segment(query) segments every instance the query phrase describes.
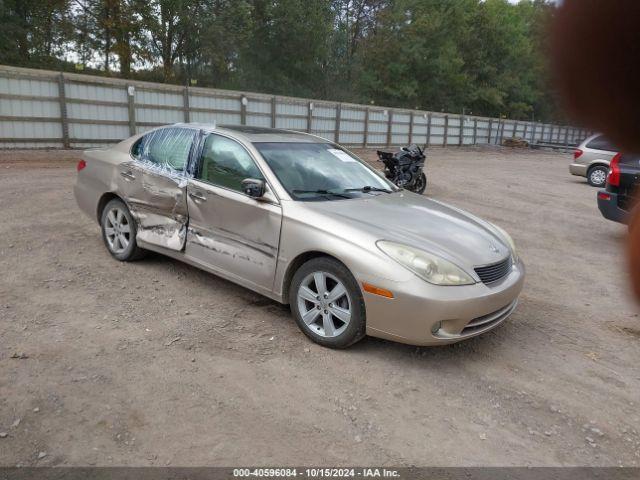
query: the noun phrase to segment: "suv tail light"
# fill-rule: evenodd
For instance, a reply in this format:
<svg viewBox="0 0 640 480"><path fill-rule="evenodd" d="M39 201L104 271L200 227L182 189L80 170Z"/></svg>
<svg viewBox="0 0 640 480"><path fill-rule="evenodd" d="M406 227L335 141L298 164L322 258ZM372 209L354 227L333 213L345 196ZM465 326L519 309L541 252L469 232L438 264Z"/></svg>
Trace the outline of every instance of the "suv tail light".
<svg viewBox="0 0 640 480"><path fill-rule="evenodd" d="M614 186L620 186L620 171L619 164L621 156L621 153L617 153L613 158L610 163L610 168L607 177L607 184Z"/></svg>
<svg viewBox="0 0 640 480"><path fill-rule="evenodd" d="M80 160L77 165L77 167L76 167L78 172L85 168L86 166L87 165L85 160Z"/></svg>
<svg viewBox="0 0 640 480"><path fill-rule="evenodd" d="M580 149L576 149L574 152L573 157L574 155L574 159L578 159L584 152Z"/></svg>

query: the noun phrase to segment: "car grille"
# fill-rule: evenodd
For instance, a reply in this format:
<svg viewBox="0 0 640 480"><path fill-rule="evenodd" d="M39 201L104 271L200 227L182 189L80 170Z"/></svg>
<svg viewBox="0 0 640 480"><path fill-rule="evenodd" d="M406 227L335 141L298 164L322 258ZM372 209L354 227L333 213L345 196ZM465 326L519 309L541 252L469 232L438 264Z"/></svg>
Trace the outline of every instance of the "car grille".
<svg viewBox="0 0 640 480"><path fill-rule="evenodd" d="M508 257L501 262L490 265L474 268L475 271L483 283L488 284L495 282L501 279L507 275L510 271L512 266L511 257Z"/></svg>

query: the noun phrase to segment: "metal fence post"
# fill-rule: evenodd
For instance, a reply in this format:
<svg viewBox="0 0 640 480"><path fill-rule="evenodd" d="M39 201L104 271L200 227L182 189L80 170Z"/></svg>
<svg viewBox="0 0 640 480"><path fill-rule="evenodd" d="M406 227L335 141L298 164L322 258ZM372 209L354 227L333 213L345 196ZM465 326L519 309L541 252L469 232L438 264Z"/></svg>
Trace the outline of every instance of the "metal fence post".
<svg viewBox="0 0 640 480"><path fill-rule="evenodd" d="M190 87L186 86L183 91L183 98L184 118L184 122L189 124L190 120L190 115L189 94L189 88Z"/></svg>
<svg viewBox="0 0 640 480"><path fill-rule="evenodd" d="M476 145L477 141L477 118L474 118L473 123L473 131L472 144L475 145Z"/></svg>
<svg viewBox="0 0 640 480"><path fill-rule="evenodd" d="M459 126L458 145L459 147L462 146L463 141L464 121L464 115L460 115L459 120Z"/></svg>
<svg viewBox="0 0 640 480"><path fill-rule="evenodd" d="M448 143L448 122L449 118L448 115L445 115L444 120L445 120L444 124L443 143L443 147L446 147Z"/></svg>
<svg viewBox="0 0 640 480"><path fill-rule="evenodd" d="M392 135L393 110L389 109L387 110L388 114L387 132L386 145L388 147L391 145Z"/></svg>
<svg viewBox="0 0 640 480"><path fill-rule="evenodd" d="M487 144L491 144L492 127L493 123L493 119L491 118L490 117L488 124L488 125Z"/></svg>
<svg viewBox="0 0 640 480"><path fill-rule="evenodd" d="M66 101L65 82L63 73L60 73L58 77L59 106L60 108L60 116L62 132L62 141L64 148L70 148L69 130L67 110Z"/></svg>
<svg viewBox="0 0 640 480"><path fill-rule="evenodd" d="M339 102L336 106L335 130L334 133L334 141L335 143L339 143L340 130L341 118L341 105Z"/></svg>
<svg viewBox="0 0 640 480"><path fill-rule="evenodd" d="M414 119L414 114L412 110L410 113L409 133L408 136L409 142L407 143L411 144L413 143L413 139Z"/></svg>
<svg viewBox="0 0 640 480"><path fill-rule="evenodd" d="M307 133L311 133L312 124L312 120L313 104L310 100L307 105L308 110L307 113L307 130L306 128Z"/></svg>
<svg viewBox="0 0 640 480"><path fill-rule="evenodd" d="M504 137L505 121L503 120L501 124L500 131L500 136L499 145L502 146Z"/></svg>
<svg viewBox="0 0 640 480"><path fill-rule="evenodd" d="M536 135L537 123L533 123L533 125L531 137L530 143L535 143L536 139Z"/></svg>
<svg viewBox="0 0 640 480"><path fill-rule="evenodd" d="M135 98L135 87L131 85L127 85L126 88L127 89L128 107L129 132L132 136L136 134L136 121Z"/></svg>
<svg viewBox="0 0 640 480"><path fill-rule="evenodd" d="M519 121L515 121L514 124L513 128L512 137L515 138L517 134L518 122Z"/></svg>
<svg viewBox="0 0 640 480"><path fill-rule="evenodd" d="M427 148L430 147L431 143L431 132L432 118L432 114L428 112L427 117L427 132L426 136L427 136L426 140L426 144Z"/></svg>
<svg viewBox="0 0 640 480"><path fill-rule="evenodd" d="M247 108L248 100L248 99L245 95L241 95L240 100L241 106L240 113L241 121L241 125L246 125Z"/></svg>
<svg viewBox="0 0 640 480"><path fill-rule="evenodd" d="M369 122L370 110L368 106L365 111L364 127L363 138L363 148L367 148L368 140L368 136Z"/></svg>
<svg viewBox="0 0 640 480"><path fill-rule="evenodd" d="M275 96L273 96L271 100L271 128L276 128L276 116L277 104L277 100Z"/></svg>
<svg viewBox="0 0 640 480"><path fill-rule="evenodd" d="M564 144L565 142L565 153L569 151L568 138L568 127L565 127Z"/></svg>

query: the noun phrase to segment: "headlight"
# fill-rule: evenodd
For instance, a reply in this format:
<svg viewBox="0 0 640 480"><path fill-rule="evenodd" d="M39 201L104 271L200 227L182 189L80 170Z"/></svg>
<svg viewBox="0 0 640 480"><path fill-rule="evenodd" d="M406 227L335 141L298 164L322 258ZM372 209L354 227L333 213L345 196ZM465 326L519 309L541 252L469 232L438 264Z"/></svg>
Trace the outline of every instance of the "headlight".
<svg viewBox="0 0 640 480"><path fill-rule="evenodd" d="M493 226L499 233L508 244L512 254L513 260L515 262L517 262L518 258L518 256L516 248L515 243L511 237L505 230L498 226L494 224L492 224Z"/></svg>
<svg viewBox="0 0 640 480"><path fill-rule="evenodd" d="M452 263L440 257L412 247L388 241L377 241L378 248L390 257L411 271L424 280L430 283L440 285L464 285L476 283L471 277L458 267Z"/></svg>

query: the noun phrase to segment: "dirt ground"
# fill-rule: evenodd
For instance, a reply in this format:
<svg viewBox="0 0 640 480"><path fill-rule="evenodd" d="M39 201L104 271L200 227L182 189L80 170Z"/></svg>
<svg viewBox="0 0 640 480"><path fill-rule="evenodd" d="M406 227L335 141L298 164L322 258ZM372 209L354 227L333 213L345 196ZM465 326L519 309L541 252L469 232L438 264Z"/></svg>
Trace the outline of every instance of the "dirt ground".
<svg viewBox="0 0 640 480"><path fill-rule="evenodd" d="M517 312L497 330L454 346L418 348L370 338L345 351L331 351L311 343L298 331L287 308L242 288L174 260L157 256L129 265L112 260L101 242L98 226L78 211L71 191L78 152L1 152L0 162L0 465L315 465L464 466L479 465L639 465L640 456L640 318L627 293L622 252L625 227L604 220L596 208L596 190L568 172L569 155L500 149L453 149L429 151L427 195L460 206L511 231L529 272Z"/></svg>

